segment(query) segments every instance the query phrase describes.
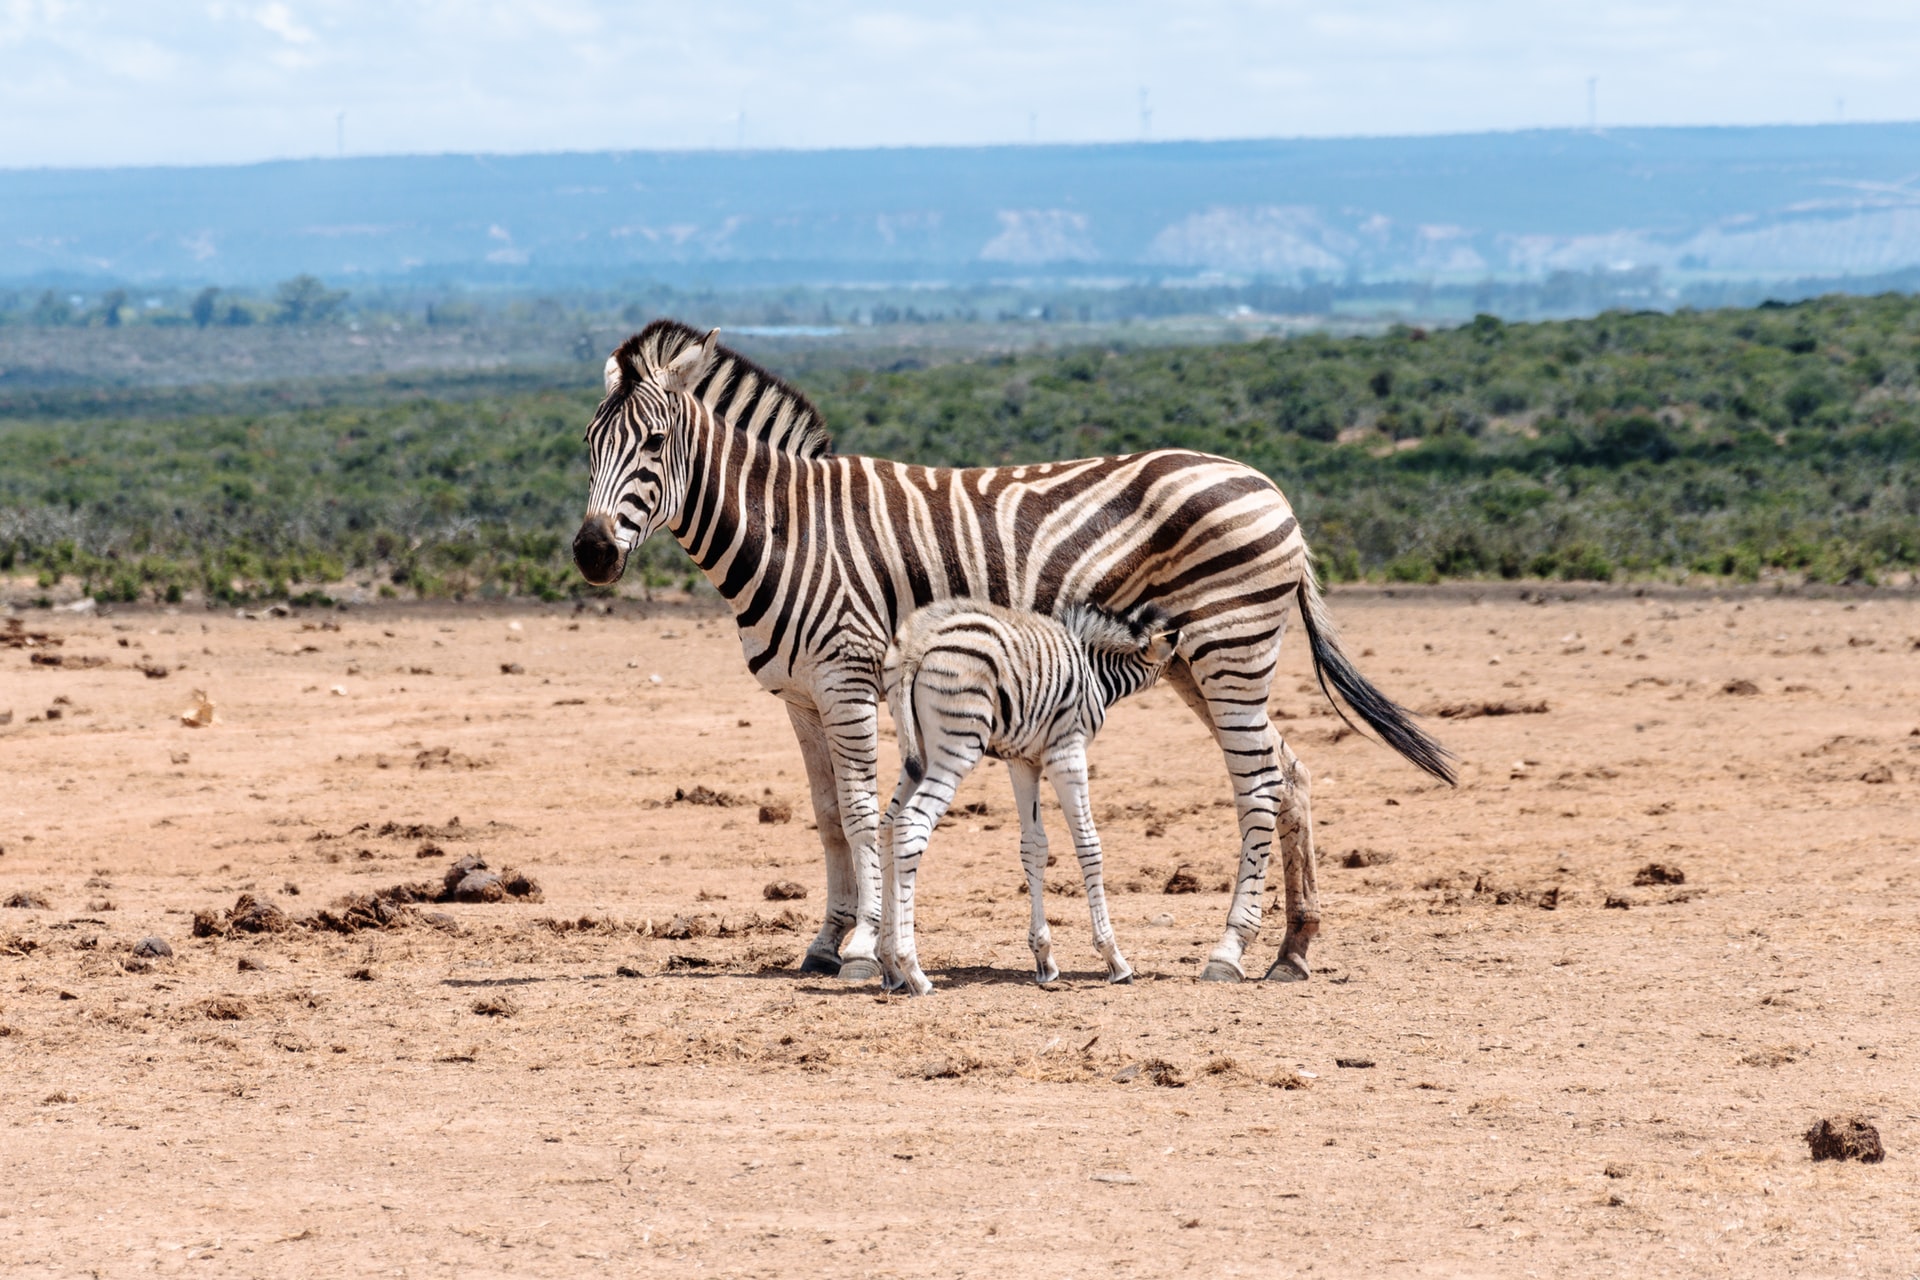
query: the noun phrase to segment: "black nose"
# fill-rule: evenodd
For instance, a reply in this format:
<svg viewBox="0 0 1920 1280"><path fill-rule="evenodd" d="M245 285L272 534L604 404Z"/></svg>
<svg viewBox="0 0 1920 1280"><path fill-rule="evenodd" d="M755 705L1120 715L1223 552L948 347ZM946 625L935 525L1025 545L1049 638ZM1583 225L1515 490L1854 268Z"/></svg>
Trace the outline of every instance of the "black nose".
<svg viewBox="0 0 1920 1280"><path fill-rule="evenodd" d="M623 567L621 549L612 534L611 522L606 517L592 517L583 523L573 543L573 553L576 564L585 579L595 586L607 585L618 578Z"/></svg>

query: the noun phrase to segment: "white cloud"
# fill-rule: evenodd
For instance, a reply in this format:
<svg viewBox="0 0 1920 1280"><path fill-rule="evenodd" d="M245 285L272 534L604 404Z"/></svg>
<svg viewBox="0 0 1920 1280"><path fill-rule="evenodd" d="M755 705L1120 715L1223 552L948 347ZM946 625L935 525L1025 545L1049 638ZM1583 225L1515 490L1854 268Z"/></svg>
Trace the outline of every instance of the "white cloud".
<svg viewBox="0 0 1920 1280"><path fill-rule="evenodd" d="M331 153L336 112L347 112L349 148L359 152L709 147L744 141L754 147L961 144L1026 140L1030 114L1043 141L1109 141L1139 136L1138 89L1150 87L1155 138L1408 133L1571 125L1585 121L1587 77L1598 76L1602 123L1736 123L1831 120L1844 97L1848 119L1920 118L1920 24L1909 0L1832 0L1816 8L1793 0L1596 0L1582 7L1511 0L1343 0L1339 6L1298 0L996 0L928 9L868 0L709 0L704 5L610 0L150 0L137 6L75 0L0 0L0 165L210 162Z"/></svg>
<svg viewBox="0 0 1920 1280"><path fill-rule="evenodd" d="M287 5L276 1L261 6L253 13L254 20L264 29L290 44L303 45L312 43L315 39L313 31L299 23Z"/></svg>

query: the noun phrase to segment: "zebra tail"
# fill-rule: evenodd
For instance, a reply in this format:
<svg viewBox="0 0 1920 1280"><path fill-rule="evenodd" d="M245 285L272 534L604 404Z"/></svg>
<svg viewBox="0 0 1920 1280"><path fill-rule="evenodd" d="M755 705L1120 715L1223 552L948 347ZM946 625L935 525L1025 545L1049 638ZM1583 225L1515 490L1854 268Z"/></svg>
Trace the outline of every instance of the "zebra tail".
<svg viewBox="0 0 1920 1280"><path fill-rule="evenodd" d="M1341 699L1396 752L1422 770L1451 785L1457 784L1452 753L1415 723L1413 713L1390 699L1361 675L1342 649L1337 631L1322 597L1311 562L1305 568L1300 595L1301 612L1316 677L1335 709L1350 726L1354 723L1341 706Z"/></svg>
<svg viewBox="0 0 1920 1280"><path fill-rule="evenodd" d="M923 780L925 771L923 751L919 736L915 692L919 663L917 659L909 657L903 659L893 708L896 733L904 770L912 781L917 783Z"/></svg>

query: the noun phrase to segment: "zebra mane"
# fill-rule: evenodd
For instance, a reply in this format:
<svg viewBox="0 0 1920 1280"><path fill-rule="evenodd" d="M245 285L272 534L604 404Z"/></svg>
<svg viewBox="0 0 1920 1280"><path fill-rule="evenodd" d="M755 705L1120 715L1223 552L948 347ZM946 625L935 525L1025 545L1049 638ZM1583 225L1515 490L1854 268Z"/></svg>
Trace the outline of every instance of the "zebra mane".
<svg viewBox="0 0 1920 1280"><path fill-rule="evenodd" d="M824 419L804 393L726 346L719 346L706 374L694 389L694 395L712 411L717 421L732 429L746 432L778 450L804 459L832 454L832 440ZM677 354L706 337L702 332L675 320L657 319L624 342L614 353L624 386L629 379L666 368Z"/></svg>
<svg viewBox="0 0 1920 1280"><path fill-rule="evenodd" d="M1152 635L1164 626L1166 614L1151 605L1139 607L1119 615L1089 604L1073 604L1059 615L1059 622L1090 651L1103 651L1126 656L1136 656L1143 651Z"/></svg>

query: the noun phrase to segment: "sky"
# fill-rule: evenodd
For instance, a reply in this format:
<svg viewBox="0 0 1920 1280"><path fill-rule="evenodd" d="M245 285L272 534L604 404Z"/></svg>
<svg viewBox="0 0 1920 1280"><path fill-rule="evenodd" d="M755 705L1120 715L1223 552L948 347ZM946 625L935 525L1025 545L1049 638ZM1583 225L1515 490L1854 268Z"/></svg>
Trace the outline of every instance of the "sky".
<svg viewBox="0 0 1920 1280"><path fill-rule="evenodd" d="M1415 134L1585 126L1592 78L1599 125L1807 123L1920 118L1920 2L1908 0L1698 0L1688 3L1540 0L1005 0L904 5L860 0L683 0L671 4L557 0L0 0L0 168L230 163L339 154L713 148L800 148Z"/></svg>

